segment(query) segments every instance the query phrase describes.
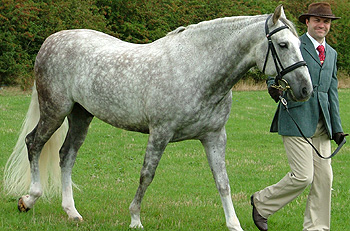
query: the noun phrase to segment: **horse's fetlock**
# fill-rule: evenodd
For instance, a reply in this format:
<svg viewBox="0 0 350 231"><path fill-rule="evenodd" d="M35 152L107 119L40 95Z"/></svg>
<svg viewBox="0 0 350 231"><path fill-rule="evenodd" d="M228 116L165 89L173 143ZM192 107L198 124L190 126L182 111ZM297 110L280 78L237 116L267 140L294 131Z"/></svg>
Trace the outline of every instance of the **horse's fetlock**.
<svg viewBox="0 0 350 231"><path fill-rule="evenodd" d="M64 205L62 203L62 207L64 211L68 214L70 213L72 209L71 208L70 206Z"/></svg>
<svg viewBox="0 0 350 231"><path fill-rule="evenodd" d="M42 196L43 192L41 188L41 186L40 186L36 188L32 187L30 191L30 197L35 198L35 200L40 197Z"/></svg>
<svg viewBox="0 0 350 231"><path fill-rule="evenodd" d="M42 196L42 191L41 191L38 190L33 192L30 194L36 198L38 198Z"/></svg>
<svg viewBox="0 0 350 231"><path fill-rule="evenodd" d="M129 207L129 212L133 214L140 214L140 208L141 210L140 206L135 205L133 202Z"/></svg>

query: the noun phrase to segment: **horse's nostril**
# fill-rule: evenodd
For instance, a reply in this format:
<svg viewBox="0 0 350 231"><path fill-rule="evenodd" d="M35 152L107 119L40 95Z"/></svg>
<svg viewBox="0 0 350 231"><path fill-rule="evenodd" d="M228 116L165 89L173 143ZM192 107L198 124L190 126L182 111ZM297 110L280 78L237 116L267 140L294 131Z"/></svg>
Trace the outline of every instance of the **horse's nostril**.
<svg viewBox="0 0 350 231"><path fill-rule="evenodd" d="M301 89L301 95L305 98L306 98L310 97L313 91L312 89L310 90L306 87L305 87Z"/></svg>
<svg viewBox="0 0 350 231"><path fill-rule="evenodd" d="M308 95L308 91L306 87L302 88L302 94L305 95L303 96Z"/></svg>
<svg viewBox="0 0 350 231"><path fill-rule="evenodd" d="M309 91L307 87L303 87L305 88L302 88L302 95L304 96L308 96L312 94L313 90L312 89L310 90Z"/></svg>

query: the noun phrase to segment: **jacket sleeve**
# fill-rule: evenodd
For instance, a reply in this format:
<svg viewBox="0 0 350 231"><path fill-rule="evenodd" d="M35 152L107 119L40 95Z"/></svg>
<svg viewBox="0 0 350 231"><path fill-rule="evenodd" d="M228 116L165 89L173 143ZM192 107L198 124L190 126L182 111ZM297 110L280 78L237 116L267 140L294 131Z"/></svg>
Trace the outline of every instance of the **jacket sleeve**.
<svg viewBox="0 0 350 231"><path fill-rule="evenodd" d="M340 116L339 109L338 88L337 69L336 63L338 58L335 58L334 69L332 75L332 77L330 87L328 93L328 97L329 105L330 115L332 130L332 137L335 133L342 132L343 132L343 129L342 129Z"/></svg>

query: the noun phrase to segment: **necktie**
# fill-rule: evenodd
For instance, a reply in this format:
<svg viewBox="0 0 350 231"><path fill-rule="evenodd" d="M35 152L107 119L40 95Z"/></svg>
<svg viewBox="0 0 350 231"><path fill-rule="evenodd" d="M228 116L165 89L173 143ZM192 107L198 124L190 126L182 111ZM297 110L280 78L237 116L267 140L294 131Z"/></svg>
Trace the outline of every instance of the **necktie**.
<svg viewBox="0 0 350 231"><path fill-rule="evenodd" d="M319 53L319 58L322 65L325 59L325 49L323 45L320 45L316 48Z"/></svg>

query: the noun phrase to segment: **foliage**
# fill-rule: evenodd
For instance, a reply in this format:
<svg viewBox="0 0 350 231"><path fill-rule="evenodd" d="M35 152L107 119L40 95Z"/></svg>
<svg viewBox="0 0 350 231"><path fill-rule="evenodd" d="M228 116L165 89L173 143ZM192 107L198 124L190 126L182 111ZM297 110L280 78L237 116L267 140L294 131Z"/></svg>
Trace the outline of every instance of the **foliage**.
<svg viewBox="0 0 350 231"><path fill-rule="evenodd" d="M0 8L0 67L0 84L10 84L19 83L24 87L29 84L27 80L31 75L36 54L44 40L48 36L53 33L64 29L77 28L90 28L105 31L105 20L91 0L86 1L72 0L68 1L60 0L55 1L51 0L31 1L25 0L2 0ZM33 83L29 79L30 85Z"/></svg>
<svg viewBox="0 0 350 231"><path fill-rule="evenodd" d="M85 1L79 0L42 0L38 1L30 0L1 0L0 15L0 84L19 84L23 86L30 86L32 82L32 70L36 54L45 38L55 32L66 29L83 28L95 29L117 37L128 42L139 43L149 43L161 37L180 26L184 26L220 17L240 15L251 15L271 13L278 4L283 4L288 18L294 22L300 34L305 32L305 25L299 23L297 19L300 14L307 11L307 6L314 0L297 0L293 1L281 0L268 1L264 0L153 0L89 0ZM332 31L326 40L338 51L338 65L341 70L350 73L350 33L349 29L350 19L349 14L350 2L346 0L330 0L334 13L343 18L334 23ZM254 70L246 76L252 77L258 81L264 78L262 74Z"/></svg>
<svg viewBox="0 0 350 231"><path fill-rule="evenodd" d="M168 32L175 29L180 26L198 23L198 22L215 18L235 15L250 14L257 14L261 13L258 3L262 1L224 0L189 0L185 1L179 0L168 1L164 0L155 0L151 1L141 0L119 0L115 1L105 0L97 0L96 3L97 6L105 16L108 22L109 29L116 32L118 37L126 41L137 43L147 43L164 36Z"/></svg>

